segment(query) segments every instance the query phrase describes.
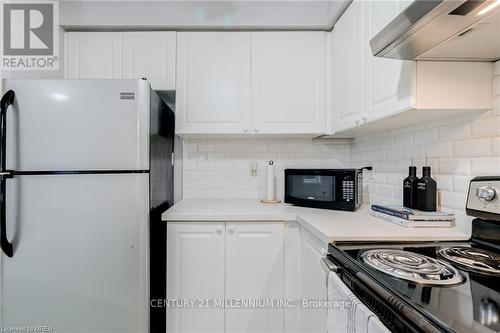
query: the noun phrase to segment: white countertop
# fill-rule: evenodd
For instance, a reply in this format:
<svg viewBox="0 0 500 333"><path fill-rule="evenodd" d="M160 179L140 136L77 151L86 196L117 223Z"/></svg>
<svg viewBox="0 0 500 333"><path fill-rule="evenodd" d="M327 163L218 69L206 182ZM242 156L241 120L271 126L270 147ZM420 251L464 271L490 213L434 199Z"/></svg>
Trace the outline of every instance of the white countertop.
<svg viewBox="0 0 500 333"><path fill-rule="evenodd" d="M407 228L378 219L370 215L367 206L355 212L348 212L298 207L285 204L264 204L257 200L215 199L183 199L161 215L163 221L182 221L186 222L205 221L296 221L325 243L337 241L427 241L466 240L470 238L470 234L456 227L446 228Z"/></svg>

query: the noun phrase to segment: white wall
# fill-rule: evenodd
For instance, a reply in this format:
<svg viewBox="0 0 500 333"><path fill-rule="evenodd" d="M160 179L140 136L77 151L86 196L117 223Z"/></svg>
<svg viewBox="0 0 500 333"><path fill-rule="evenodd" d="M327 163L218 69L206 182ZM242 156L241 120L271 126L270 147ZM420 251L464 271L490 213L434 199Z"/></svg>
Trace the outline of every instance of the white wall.
<svg viewBox="0 0 500 333"><path fill-rule="evenodd" d="M312 167L334 168L346 166L349 162L350 154L349 145L327 145L319 143L315 143L311 140L293 140L279 139L275 140L263 139L207 139L193 139L184 141L184 198L227 198L250 199L265 199L266 181L266 166L269 159L274 159L277 179L277 198L282 199L284 186L283 179L283 172L284 168L303 167ZM257 162L258 168L257 177L251 177L250 168L253 161Z"/></svg>
<svg viewBox="0 0 500 333"><path fill-rule="evenodd" d="M500 175L500 61L495 64L495 76L493 82L493 92L494 108L487 112L470 114L449 119L442 120L358 138L353 143L351 147L351 162L355 166L373 165L374 169L372 179L365 177L365 202L378 203L395 203L400 204L402 200L402 181L407 176L410 159L414 158L420 176L426 156L432 168L433 177L437 180L439 195L439 202L442 208L449 211L454 211L463 225L468 228L470 219L465 216L464 207L470 179L480 175Z"/></svg>

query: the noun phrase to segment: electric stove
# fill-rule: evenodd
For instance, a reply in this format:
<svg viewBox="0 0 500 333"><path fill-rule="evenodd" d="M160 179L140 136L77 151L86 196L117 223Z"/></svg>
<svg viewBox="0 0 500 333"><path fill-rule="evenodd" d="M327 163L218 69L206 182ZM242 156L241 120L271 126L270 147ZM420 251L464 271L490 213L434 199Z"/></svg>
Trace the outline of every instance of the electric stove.
<svg viewBox="0 0 500 333"><path fill-rule="evenodd" d="M337 273L341 279L365 305L369 307L391 331L399 333L412 332L500 332L500 201L496 192L500 193L500 177L478 177L471 180L466 210L469 215L476 217L472 222L472 236L469 241L457 242L373 243L330 243L327 258L337 266Z"/></svg>

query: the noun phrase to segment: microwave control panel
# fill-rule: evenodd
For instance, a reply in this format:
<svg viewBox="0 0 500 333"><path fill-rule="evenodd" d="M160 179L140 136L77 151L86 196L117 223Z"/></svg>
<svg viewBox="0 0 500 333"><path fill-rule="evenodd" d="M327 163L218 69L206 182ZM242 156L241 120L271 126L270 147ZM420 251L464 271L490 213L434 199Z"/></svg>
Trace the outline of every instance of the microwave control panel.
<svg viewBox="0 0 500 333"><path fill-rule="evenodd" d="M354 188L354 181L355 180L351 179L352 180L346 179L351 177L347 177L343 180L342 181L342 198L348 202L352 200L354 200L355 191Z"/></svg>

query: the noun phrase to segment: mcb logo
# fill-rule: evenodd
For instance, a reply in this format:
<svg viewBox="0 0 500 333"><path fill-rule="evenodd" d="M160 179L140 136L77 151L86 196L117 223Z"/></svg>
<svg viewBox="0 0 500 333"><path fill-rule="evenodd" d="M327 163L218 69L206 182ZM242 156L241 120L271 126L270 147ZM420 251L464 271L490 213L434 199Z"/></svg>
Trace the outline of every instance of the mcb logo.
<svg viewBox="0 0 500 333"><path fill-rule="evenodd" d="M53 1L34 2L33 0L29 2L25 1L2 1L1 5L2 29L2 51L1 68L5 70L54 70L58 69L58 34L57 25L58 13L57 2Z"/></svg>

